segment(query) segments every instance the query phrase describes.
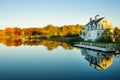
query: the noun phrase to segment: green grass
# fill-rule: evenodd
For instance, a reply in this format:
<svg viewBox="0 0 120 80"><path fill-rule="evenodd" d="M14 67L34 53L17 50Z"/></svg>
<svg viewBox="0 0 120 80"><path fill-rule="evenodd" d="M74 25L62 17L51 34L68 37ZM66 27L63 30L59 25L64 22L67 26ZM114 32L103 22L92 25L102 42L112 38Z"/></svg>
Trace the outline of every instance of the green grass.
<svg viewBox="0 0 120 80"><path fill-rule="evenodd" d="M87 45L100 47L105 47L103 48L111 46L112 47L116 48L120 46L120 43L110 42L112 43L100 42L86 42L84 43L83 41L83 45Z"/></svg>

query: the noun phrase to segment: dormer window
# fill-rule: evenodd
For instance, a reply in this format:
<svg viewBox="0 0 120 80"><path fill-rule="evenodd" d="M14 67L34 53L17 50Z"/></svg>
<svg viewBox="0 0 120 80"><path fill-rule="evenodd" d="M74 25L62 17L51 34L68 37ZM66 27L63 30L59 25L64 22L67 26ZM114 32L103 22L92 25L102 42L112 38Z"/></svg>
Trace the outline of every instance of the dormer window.
<svg viewBox="0 0 120 80"><path fill-rule="evenodd" d="M86 29L88 32L90 25L87 25L87 29Z"/></svg>
<svg viewBox="0 0 120 80"><path fill-rule="evenodd" d="M97 26L95 26L95 30L97 30Z"/></svg>
<svg viewBox="0 0 120 80"><path fill-rule="evenodd" d="M97 29L96 28L96 25L93 23L93 30Z"/></svg>
<svg viewBox="0 0 120 80"><path fill-rule="evenodd" d="M91 26L89 24L89 29L87 30L91 30Z"/></svg>

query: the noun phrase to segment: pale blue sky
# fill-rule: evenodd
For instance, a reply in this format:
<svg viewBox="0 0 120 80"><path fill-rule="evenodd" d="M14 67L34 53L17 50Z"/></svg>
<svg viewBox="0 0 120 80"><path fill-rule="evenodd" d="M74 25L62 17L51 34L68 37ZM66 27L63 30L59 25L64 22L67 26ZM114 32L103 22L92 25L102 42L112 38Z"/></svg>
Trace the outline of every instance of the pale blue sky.
<svg viewBox="0 0 120 80"><path fill-rule="evenodd" d="M14 26L21 27L43 27L48 24L58 25L73 24L86 24L89 20L90 17L94 17L97 13L98 14L103 17L104 16L108 18L113 22L114 26L120 26L120 0L0 0L0 26L1 28L8 27L16 27Z"/></svg>

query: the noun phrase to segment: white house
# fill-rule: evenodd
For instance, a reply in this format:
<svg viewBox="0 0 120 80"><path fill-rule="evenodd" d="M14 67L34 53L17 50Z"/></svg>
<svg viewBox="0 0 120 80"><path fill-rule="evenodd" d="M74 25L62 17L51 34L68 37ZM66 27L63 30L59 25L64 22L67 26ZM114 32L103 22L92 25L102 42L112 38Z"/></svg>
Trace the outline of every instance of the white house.
<svg viewBox="0 0 120 80"><path fill-rule="evenodd" d="M101 36L104 30L109 28L112 32L113 30L113 25L111 21L107 18L105 17L101 17L98 15L96 15L94 19L90 18L90 21L85 25L85 29L83 30L82 31L80 36L85 40L88 41L86 40L90 40L94 41L99 37Z"/></svg>

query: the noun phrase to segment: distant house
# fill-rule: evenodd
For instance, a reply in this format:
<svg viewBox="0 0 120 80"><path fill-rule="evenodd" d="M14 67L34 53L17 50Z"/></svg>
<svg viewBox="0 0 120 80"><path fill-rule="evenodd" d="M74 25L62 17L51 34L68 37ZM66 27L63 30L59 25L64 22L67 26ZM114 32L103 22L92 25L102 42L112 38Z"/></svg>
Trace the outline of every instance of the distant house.
<svg viewBox="0 0 120 80"><path fill-rule="evenodd" d="M105 17L101 17L98 15L96 15L94 19L90 18L90 21L85 25L85 29L83 30L82 31L80 36L85 40L87 41L88 40L94 41L101 36L104 30L109 28L112 32L113 30L113 25L111 21L107 18Z"/></svg>

